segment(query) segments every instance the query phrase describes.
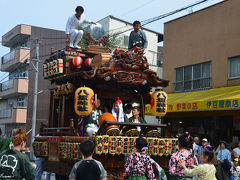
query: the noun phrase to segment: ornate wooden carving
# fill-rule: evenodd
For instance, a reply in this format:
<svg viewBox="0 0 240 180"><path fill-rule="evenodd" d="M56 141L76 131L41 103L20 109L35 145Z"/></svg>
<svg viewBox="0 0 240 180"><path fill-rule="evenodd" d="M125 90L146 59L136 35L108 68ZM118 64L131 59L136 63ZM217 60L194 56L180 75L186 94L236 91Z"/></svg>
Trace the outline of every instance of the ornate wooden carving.
<svg viewBox="0 0 240 180"><path fill-rule="evenodd" d="M113 56L113 58L107 64L100 67L95 68L93 71L84 72L84 79L103 79L106 81L114 81L118 83L130 84L135 85L141 84L155 87L160 86L164 87L168 86L169 81L161 79L157 76L157 73L149 69L147 58L141 54L133 54L132 52L126 51L120 51L117 55Z"/></svg>
<svg viewBox="0 0 240 180"><path fill-rule="evenodd" d="M103 46L107 43L106 42L109 38L109 36L104 36L99 40L94 40L88 32L87 35L89 45L94 45Z"/></svg>

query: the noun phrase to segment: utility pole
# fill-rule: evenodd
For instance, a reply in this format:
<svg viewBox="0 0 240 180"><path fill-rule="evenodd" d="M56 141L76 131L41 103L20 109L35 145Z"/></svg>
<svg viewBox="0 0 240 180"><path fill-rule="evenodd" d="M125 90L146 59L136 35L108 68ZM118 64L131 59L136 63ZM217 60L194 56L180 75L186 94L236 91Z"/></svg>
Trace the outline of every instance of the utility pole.
<svg viewBox="0 0 240 180"><path fill-rule="evenodd" d="M39 40L41 39L37 38L36 39L36 59L31 61L35 61L35 67L33 63L32 64L35 70L35 74L34 91L33 107L32 120L32 129L31 140L30 155L30 159L33 159L33 155L34 155L32 144L33 144L33 139L35 136L36 120L37 105L38 83L38 74L39 70L38 72L39 55Z"/></svg>

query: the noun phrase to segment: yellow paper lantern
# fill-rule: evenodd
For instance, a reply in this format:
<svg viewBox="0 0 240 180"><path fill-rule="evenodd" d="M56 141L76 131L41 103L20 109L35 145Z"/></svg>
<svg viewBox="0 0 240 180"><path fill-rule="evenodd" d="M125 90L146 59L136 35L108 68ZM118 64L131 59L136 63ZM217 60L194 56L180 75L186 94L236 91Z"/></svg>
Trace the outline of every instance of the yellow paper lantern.
<svg viewBox="0 0 240 180"><path fill-rule="evenodd" d="M66 85L65 83L65 93L68 94L73 94L74 93L74 89L75 89L73 84L68 82L67 83Z"/></svg>
<svg viewBox="0 0 240 180"><path fill-rule="evenodd" d="M59 85L58 84L57 89L56 95L59 96L61 93L61 86Z"/></svg>
<svg viewBox="0 0 240 180"><path fill-rule="evenodd" d="M151 96L151 109L152 115L157 116L164 116L167 112L168 96L164 91L155 91Z"/></svg>
<svg viewBox="0 0 240 180"><path fill-rule="evenodd" d="M65 89L65 84L62 84L61 87L61 93L62 95L66 94Z"/></svg>
<svg viewBox="0 0 240 180"><path fill-rule="evenodd" d="M145 115L152 115L151 110L151 105L149 104L145 104Z"/></svg>
<svg viewBox="0 0 240 180"><path fill-rule="evenodd" d="M60 94L59 95L57 89L58 88L54 89L53 94L54 95L54 99L60 99L60 97L61 99Z"/></svg>
<svg viewBox="0 0 240 180"><path fill-rule="evenodd" d="M93 90L87 87L80 87L75 91L74 106L75 111L77 115L82 116L88 116L92 111L92 105L94 94Z"/></svg>

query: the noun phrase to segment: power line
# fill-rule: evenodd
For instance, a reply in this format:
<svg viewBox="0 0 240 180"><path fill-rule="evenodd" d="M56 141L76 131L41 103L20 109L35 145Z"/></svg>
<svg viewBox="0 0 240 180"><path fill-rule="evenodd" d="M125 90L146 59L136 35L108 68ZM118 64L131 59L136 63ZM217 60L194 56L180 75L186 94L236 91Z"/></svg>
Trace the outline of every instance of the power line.
<svg viewBox="0 0 240 180"><path fill-rule="evenodd" d="M200 1L199 1L195 3L184 7L177 10L172 11L168 13L166 13L162 15L152 18L142 21L141 20L142 26L144 26L151 23L167 17L180 12L189 8L191 8L207 1L209 0L202 0ZM115 35L119 35L126 32L131 30L133 28L128 29L114 34Z"/></svg>
<svg viewBox="0 0 240 180"><path fill-rule="evenodd" d="M152 18L142 21L143 25L142 26L146 25L161 19L166 17L180 12L187 9L191 8L200 4L209 1L207 0L203 0L199 1L193 4L189 5L177 10L172 11L168 13L166 13L162 15Z"/></svg>

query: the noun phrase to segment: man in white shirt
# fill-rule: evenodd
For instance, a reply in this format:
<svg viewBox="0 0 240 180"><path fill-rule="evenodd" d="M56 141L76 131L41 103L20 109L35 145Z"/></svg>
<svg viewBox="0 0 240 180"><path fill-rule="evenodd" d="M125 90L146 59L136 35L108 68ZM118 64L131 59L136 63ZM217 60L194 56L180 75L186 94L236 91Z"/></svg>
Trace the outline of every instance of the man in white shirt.
<svg viewBox="0 0 240 180"><path fill-rule="evenodd" d="M73 15L69 17L66 25L67 43L69 43L69 46L73 48L81 48L78 45L78 44L81 40L83 36L83 30L80 30L80 26L81 28L83 24L86 23L96 24L97 23L87 21L84 14L83 15L84 10L82 6L77 6L75 10L76 14Z"/></svg>

